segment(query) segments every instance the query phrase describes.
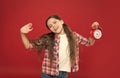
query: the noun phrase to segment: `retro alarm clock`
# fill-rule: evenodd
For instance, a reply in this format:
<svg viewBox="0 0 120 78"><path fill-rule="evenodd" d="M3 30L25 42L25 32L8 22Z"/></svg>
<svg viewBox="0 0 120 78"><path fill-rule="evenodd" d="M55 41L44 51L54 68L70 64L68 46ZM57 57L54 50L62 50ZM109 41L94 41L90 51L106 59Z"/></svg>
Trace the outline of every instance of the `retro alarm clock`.
<svg viewBox="0 0 120 78"><path fill-rule="evenodd" d="M99 40L102 36L102 28L100 27L98 22L94 22L91 27L92 28L90 32L90 37L91 37L97 40L98 38Z"/></svg>

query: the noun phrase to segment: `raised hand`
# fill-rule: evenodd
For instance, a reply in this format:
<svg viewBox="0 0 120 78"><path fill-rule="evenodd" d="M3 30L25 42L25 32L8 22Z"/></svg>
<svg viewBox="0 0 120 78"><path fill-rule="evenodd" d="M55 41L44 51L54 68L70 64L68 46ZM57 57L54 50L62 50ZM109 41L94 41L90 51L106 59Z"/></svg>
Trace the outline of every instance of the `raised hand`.
<svg viewBox="0 0 120 78"><path fill-rule="evenodd" d="M24 34L26 34L33 30L32 23L29 23L27 24L22 27L21 26L20 32Z"/></svg>
<svg viewBox="0 0 120 78"><path fill-rule="evenodd" d="M97 29L99 27L99 23L96 21L97 22L93 22L91 26L93 29Z"/></svg>

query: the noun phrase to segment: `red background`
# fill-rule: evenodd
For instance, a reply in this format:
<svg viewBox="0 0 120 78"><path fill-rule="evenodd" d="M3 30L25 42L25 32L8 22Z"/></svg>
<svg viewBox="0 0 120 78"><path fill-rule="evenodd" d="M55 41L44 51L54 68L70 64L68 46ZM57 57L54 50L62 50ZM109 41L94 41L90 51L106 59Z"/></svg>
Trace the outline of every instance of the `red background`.
<svg viewBox="0 0 120 78"><path fill-rule="evenodd" d="M96 41L95 45L91 47L89 47L81 46L80 53L80 70L76 73L70 73L68 78L120 78L120 48L119 50L120 46L119 47L120 41L119 29L120 17L120 11L119 0L118 1L114 0L0 0L0 78L40 78L41 69L41 65L43 54L41 56L40 61L37 57L37 51L35 50L29 51L25 49L22 43L19 30L23 25L28 23L31 22L33 23L34 30L30 33L28 35L29 38L33 38L34 39L41 35L41 34L49 32L45 26L45 21L48 16L52 14L56 14L62 17L65 22L71 27L71 29L77 32L86 37L88 37L89 36L90 26L93 21L98 21L102 27L103 29L103 36L100 40Z"/></svg>

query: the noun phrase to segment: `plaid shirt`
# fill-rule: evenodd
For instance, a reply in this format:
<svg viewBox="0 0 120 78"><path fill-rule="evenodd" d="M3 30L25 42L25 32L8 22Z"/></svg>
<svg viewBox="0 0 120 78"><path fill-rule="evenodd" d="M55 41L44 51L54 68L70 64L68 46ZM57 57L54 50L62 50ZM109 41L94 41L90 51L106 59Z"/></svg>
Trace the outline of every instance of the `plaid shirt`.
<svg viewBox="0 0 120 78"><path fill-rule="evenodd" d="M58 65L59 61L59 49L60 37L57 35L55 35L55 40L54 38L55 43L54 50L53 54L55 58L52 62L52 66L50 63L50 60L48 51L49 50L45 49L45 53L42 65L42 71L43 73L55 76L58 76L59 74L59 63ZM78 45L77 50L76 59L74 63L73 65L72 63L71 69L72 67L72 72L75 72L79 70L79 64L78 66L79 62L78 64L79 58L79 44L85 45L86 46L90 46L90 43L88 39L83 37L84 36L79 35L78 33L74 32L76 38L75 38L77 43L77 47ZM30 48L32 48L36 47L35 44L37 44L37 46L43 45L42 44L42 40L36 39L38 40L36 40L32 42L31 41Z"/></svg>

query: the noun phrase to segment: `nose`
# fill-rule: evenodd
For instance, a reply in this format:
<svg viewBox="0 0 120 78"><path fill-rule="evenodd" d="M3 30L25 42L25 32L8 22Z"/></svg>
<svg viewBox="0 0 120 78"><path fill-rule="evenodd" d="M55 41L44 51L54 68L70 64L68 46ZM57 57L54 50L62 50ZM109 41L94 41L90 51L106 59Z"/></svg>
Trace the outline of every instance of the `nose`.
<svg viewBox="0 0 120 78"><path fill-rule="evenodd" d="M57 27L56 24L55 26L54 24L53 27L56 31Z"/></svg>

